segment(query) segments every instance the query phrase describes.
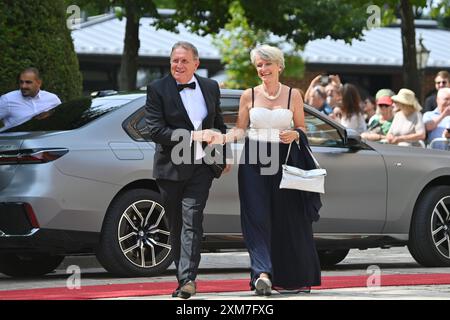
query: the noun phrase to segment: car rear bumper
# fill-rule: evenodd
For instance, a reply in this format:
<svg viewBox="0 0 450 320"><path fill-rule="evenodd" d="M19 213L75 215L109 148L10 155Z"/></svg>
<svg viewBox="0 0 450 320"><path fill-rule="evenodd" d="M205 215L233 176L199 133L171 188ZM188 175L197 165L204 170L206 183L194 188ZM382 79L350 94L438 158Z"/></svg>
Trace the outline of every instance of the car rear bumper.
<svg viewBox="0 0 450 320"><path fill-rule="evenodd" d="M32 230L38 227L36 224L35 219L31 214L31 212L26 209L30 207L26 203L0 203L0 235L27 235L31 234Z"/></svg>
<svg viewBox="0 0 450 320"><path fill-rule="evenodd" d="M100 239L100 233L65 230L41 229L32 229L29 234L21 235L10 235L6 234L0 235L0 252L12 252L16 253L33 252L43 252L53 254L94 254Z"/></svg>

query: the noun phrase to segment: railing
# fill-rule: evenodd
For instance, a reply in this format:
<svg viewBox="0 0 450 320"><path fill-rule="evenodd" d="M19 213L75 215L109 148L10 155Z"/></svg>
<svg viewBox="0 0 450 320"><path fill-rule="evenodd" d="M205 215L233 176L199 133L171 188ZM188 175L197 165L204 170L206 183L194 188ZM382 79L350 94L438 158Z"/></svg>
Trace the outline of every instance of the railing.
<svg viewBox="0 0 450 320"><path fill-rule="evenodd" d="M426 148L426 144L421 140L417 140L419 141L409 142L401 142L396 145L400 146L410 146ZM383 139L376 142L378 142L384 144L388 144L387 140L385 139Z"/></svg>
<svg viewBox="0 0 450 320"><path fill-rule="evenodd" d="M450 150L450 139L444 138L435 138L428 144L427 148L431 149Z"/></svg>

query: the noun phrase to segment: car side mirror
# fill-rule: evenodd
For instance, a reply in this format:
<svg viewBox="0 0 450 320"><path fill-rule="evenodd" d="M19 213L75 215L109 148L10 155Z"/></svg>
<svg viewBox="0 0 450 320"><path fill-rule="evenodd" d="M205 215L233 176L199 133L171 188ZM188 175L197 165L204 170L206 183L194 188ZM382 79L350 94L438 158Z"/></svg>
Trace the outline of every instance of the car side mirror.
<svg viewBox="0 0 450 320"><path fill-rule="evenodd" d="M356 131L352 129L346 129L346 144L350 147L357 147L361 145L361 135Z"/></svg>

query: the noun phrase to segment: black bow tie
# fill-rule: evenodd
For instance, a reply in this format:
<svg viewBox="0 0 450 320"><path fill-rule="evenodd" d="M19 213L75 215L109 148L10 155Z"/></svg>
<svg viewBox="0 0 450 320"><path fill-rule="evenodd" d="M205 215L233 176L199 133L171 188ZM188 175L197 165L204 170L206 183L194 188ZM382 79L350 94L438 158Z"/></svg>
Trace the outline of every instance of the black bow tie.
<svg viewBox="0 0 450 320"><path fill-rule="evenodd" d="M195 89L196 87L196 83L194 82L190 82L192 83L184 84L177 84L177 87L179 92L183 90L184 88L188 88Z"/></svg>

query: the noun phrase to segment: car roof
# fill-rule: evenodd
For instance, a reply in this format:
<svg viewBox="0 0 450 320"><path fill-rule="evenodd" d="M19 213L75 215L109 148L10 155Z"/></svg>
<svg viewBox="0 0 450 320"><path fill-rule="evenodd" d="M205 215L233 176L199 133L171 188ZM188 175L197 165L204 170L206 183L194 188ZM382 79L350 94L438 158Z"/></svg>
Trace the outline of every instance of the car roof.
<svg viewBox="0 0 450 320"><path fill-rule="evenodd" d="M102 97L97 97L93 98L93 100L100 101L122 100L126 100L131 101L145 96L147 94L143 93L118 93L120 94L115 94Z"/></svg>
<svg viewBox="0 0 450 320"><path fill-rule="evenodd" d="M146 92L120 92L116 93L110 94L106 96L96 97L92 99L94 100L100 101L121 100L127 100L131 101L146 96ZM242 93L245 90L229 89L220 89L221 93L222 96L227 97L239 97Z"/></svg>

